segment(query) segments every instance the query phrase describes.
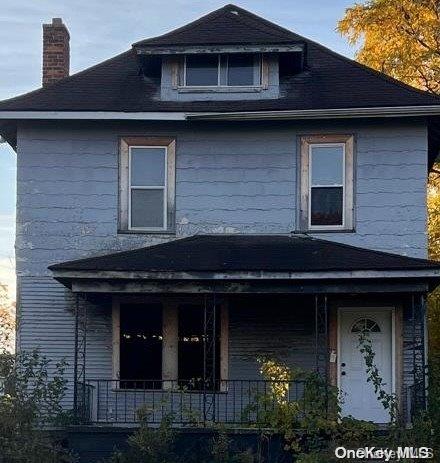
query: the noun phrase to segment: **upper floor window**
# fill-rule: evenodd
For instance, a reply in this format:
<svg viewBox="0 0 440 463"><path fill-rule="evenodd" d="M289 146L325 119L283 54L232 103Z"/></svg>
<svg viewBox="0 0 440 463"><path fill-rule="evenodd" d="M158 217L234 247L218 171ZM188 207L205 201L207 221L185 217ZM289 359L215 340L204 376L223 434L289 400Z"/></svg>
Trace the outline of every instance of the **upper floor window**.
<svg viewBox="0 0 440 463"><path fill-rule="evenodd" d="M153 138L129 137L121 139L120 166L120 229L134 232L141 231L154 232L171 231L174 224L174 177L175 143L173 139L163 138Z"/></svg>
<svg viewBox="0 0 440 463"><path fill-rule="evenodd" d="M185 55L184 65L183 86L188 87L249 87L261 85L261 55L238 53L229 55L215 54Z"/></svg>
<svg viewBox="0 0 440 463"><path fill-rule="evenodd" d="M353 228L353 136L330 135L328 136L308 136L301 139L300 219L301 229L306 230L349 230Z"/></svg>

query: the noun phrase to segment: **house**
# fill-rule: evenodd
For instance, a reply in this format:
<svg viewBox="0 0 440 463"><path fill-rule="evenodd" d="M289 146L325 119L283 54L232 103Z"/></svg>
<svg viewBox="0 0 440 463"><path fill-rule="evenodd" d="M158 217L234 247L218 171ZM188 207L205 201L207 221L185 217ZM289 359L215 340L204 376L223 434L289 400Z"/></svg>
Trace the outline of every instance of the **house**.
<svg viewBox="0 0 440 463"><path fill-rule="evenodd" d="M440 99L401 83L335 53L318 44L231 4L164 35L137 42L125 53L69 77L69 31L59 18L44 26L43 88L0 103L0 133L17 152L18 181L16 251L19 317L18 348L29 349L38 346L52 360L67 358L69 386L65 405L93 424L136 424L138 407L148 405L153 423L172 411L176 425L197 421L247 425L256 417L244 413L256 394L269 386L260 375L257 357L270 356L289 365L319 372L327 383L338 387L345 393L342 414L386 424L390 419L367 379L358 343L360 333L369 332L386 391L397 395L402 413L408 418L425 403L426 295L440 282L440 264L427 260L426 211L426 180L440 147ZM293 380L288 389L289 400L300 399L305 384Z"/></svg>

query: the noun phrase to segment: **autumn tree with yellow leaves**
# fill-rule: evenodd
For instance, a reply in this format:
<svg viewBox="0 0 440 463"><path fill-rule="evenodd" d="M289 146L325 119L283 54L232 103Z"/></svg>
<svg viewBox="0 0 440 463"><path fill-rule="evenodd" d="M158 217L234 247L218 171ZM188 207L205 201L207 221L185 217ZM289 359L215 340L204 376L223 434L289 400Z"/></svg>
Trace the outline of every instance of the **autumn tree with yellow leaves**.
<svg viewBox="0 0 440 463"><path fill-rule="evenodd" d="M440 94L440 0L370 0L362 3L357 3L347 9L344 16L338 23L338 30L353 45L360 45L355 56L357 61L384 73L405 83L432 93ZM428 237L430 258L440 260L440 165L436 164L429 177L428 188ZM430 317L430 336L433 348L440 353L440 295L431 306Z"/></svg>
<svg viewBox="0 0 440 463"><path fill-rule="evenodd" d="M356 54L356 60L412 86L435 93L440 93L440 0L370 0L356 5L347 9L344 16L338 23L338 31L346 37L352 45L362 44Z"/></svg>
<svg viewBox="0 0 440 463"><path fill-rule="evenodd" d="M369 0L362 3L357 3L347 9L344 16L338 23L338 30L353 45L359 45L355 58L360 62L407 84L440 95L440 0ZM435 438L436 448L440 450L440 289L430 296L428 311L428 318L430 349L430 389L429 414ZM436 163L431 171L428 180L428 235L429 255L431 259L440 260L440 164Z"/></svg>
<svg viewBox="0 0 440 463"><path fill-rule="evenodd" d="M14 346L14 339L15 323L14 319L15 311L15 303L11 301L9 297L8 298L7 286L0 283L0 353L5 350L8 351L12 351Z"/></svg>

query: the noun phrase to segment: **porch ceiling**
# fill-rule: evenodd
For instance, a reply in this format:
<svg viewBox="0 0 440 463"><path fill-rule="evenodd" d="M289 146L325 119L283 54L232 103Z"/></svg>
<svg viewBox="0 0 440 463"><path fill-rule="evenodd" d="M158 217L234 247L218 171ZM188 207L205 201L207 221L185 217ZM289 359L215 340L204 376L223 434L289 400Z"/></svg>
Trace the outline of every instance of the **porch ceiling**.
<svg viewBox="0 0 440 463"><path fill-rule="evenodd" d="M314 238L304 235L197 235L148 247L51 265L49 269L53 272L55 278L66 285L92 289L91 280L105 282L107 288L117 284L122 292L121 282L125 281L124 285L138 283L147 290L148 281L157 288L164 283L168 289L179 281L181 285L197 281L199 289L210 281L220 287L225 281L243 283L265 282L269 287L275 283L287 282L291 288L294 279L303 288L315 281L314 286L321 285L326 281L338 282L337 286L341 287L341 282L350 280L353 291L353 281L366 282L378 281L382 286L384 278L400 285L410 280L435 286L440 280L440 263L432 261L365 249Z"/></svg>

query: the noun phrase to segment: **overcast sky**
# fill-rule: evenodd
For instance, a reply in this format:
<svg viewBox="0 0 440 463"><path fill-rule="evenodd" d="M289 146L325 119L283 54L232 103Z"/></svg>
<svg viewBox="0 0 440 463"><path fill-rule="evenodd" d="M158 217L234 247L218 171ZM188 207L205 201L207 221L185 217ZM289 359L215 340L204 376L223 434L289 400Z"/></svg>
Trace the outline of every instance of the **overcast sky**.
<svg viewBox="0 0 440 463"><path fill-rule="evenodd" d="M215 0L121 0L0 0L0 100L32 90L41 85L42 23L50 22L52 17L61 17L69 29L71 38L71 73L79 71L128 49L132 43L148 37L159 35L189 22L227 3ZM337 22L343 15L346 7L353 5L354 0L243 0L236 4L300 34L312 39L344 55L352 57L354 52L335 30ZM13 285L13 275L15 203L15 184L16 160L15 153L4 143L0 148L0 281Z"/></svg>

